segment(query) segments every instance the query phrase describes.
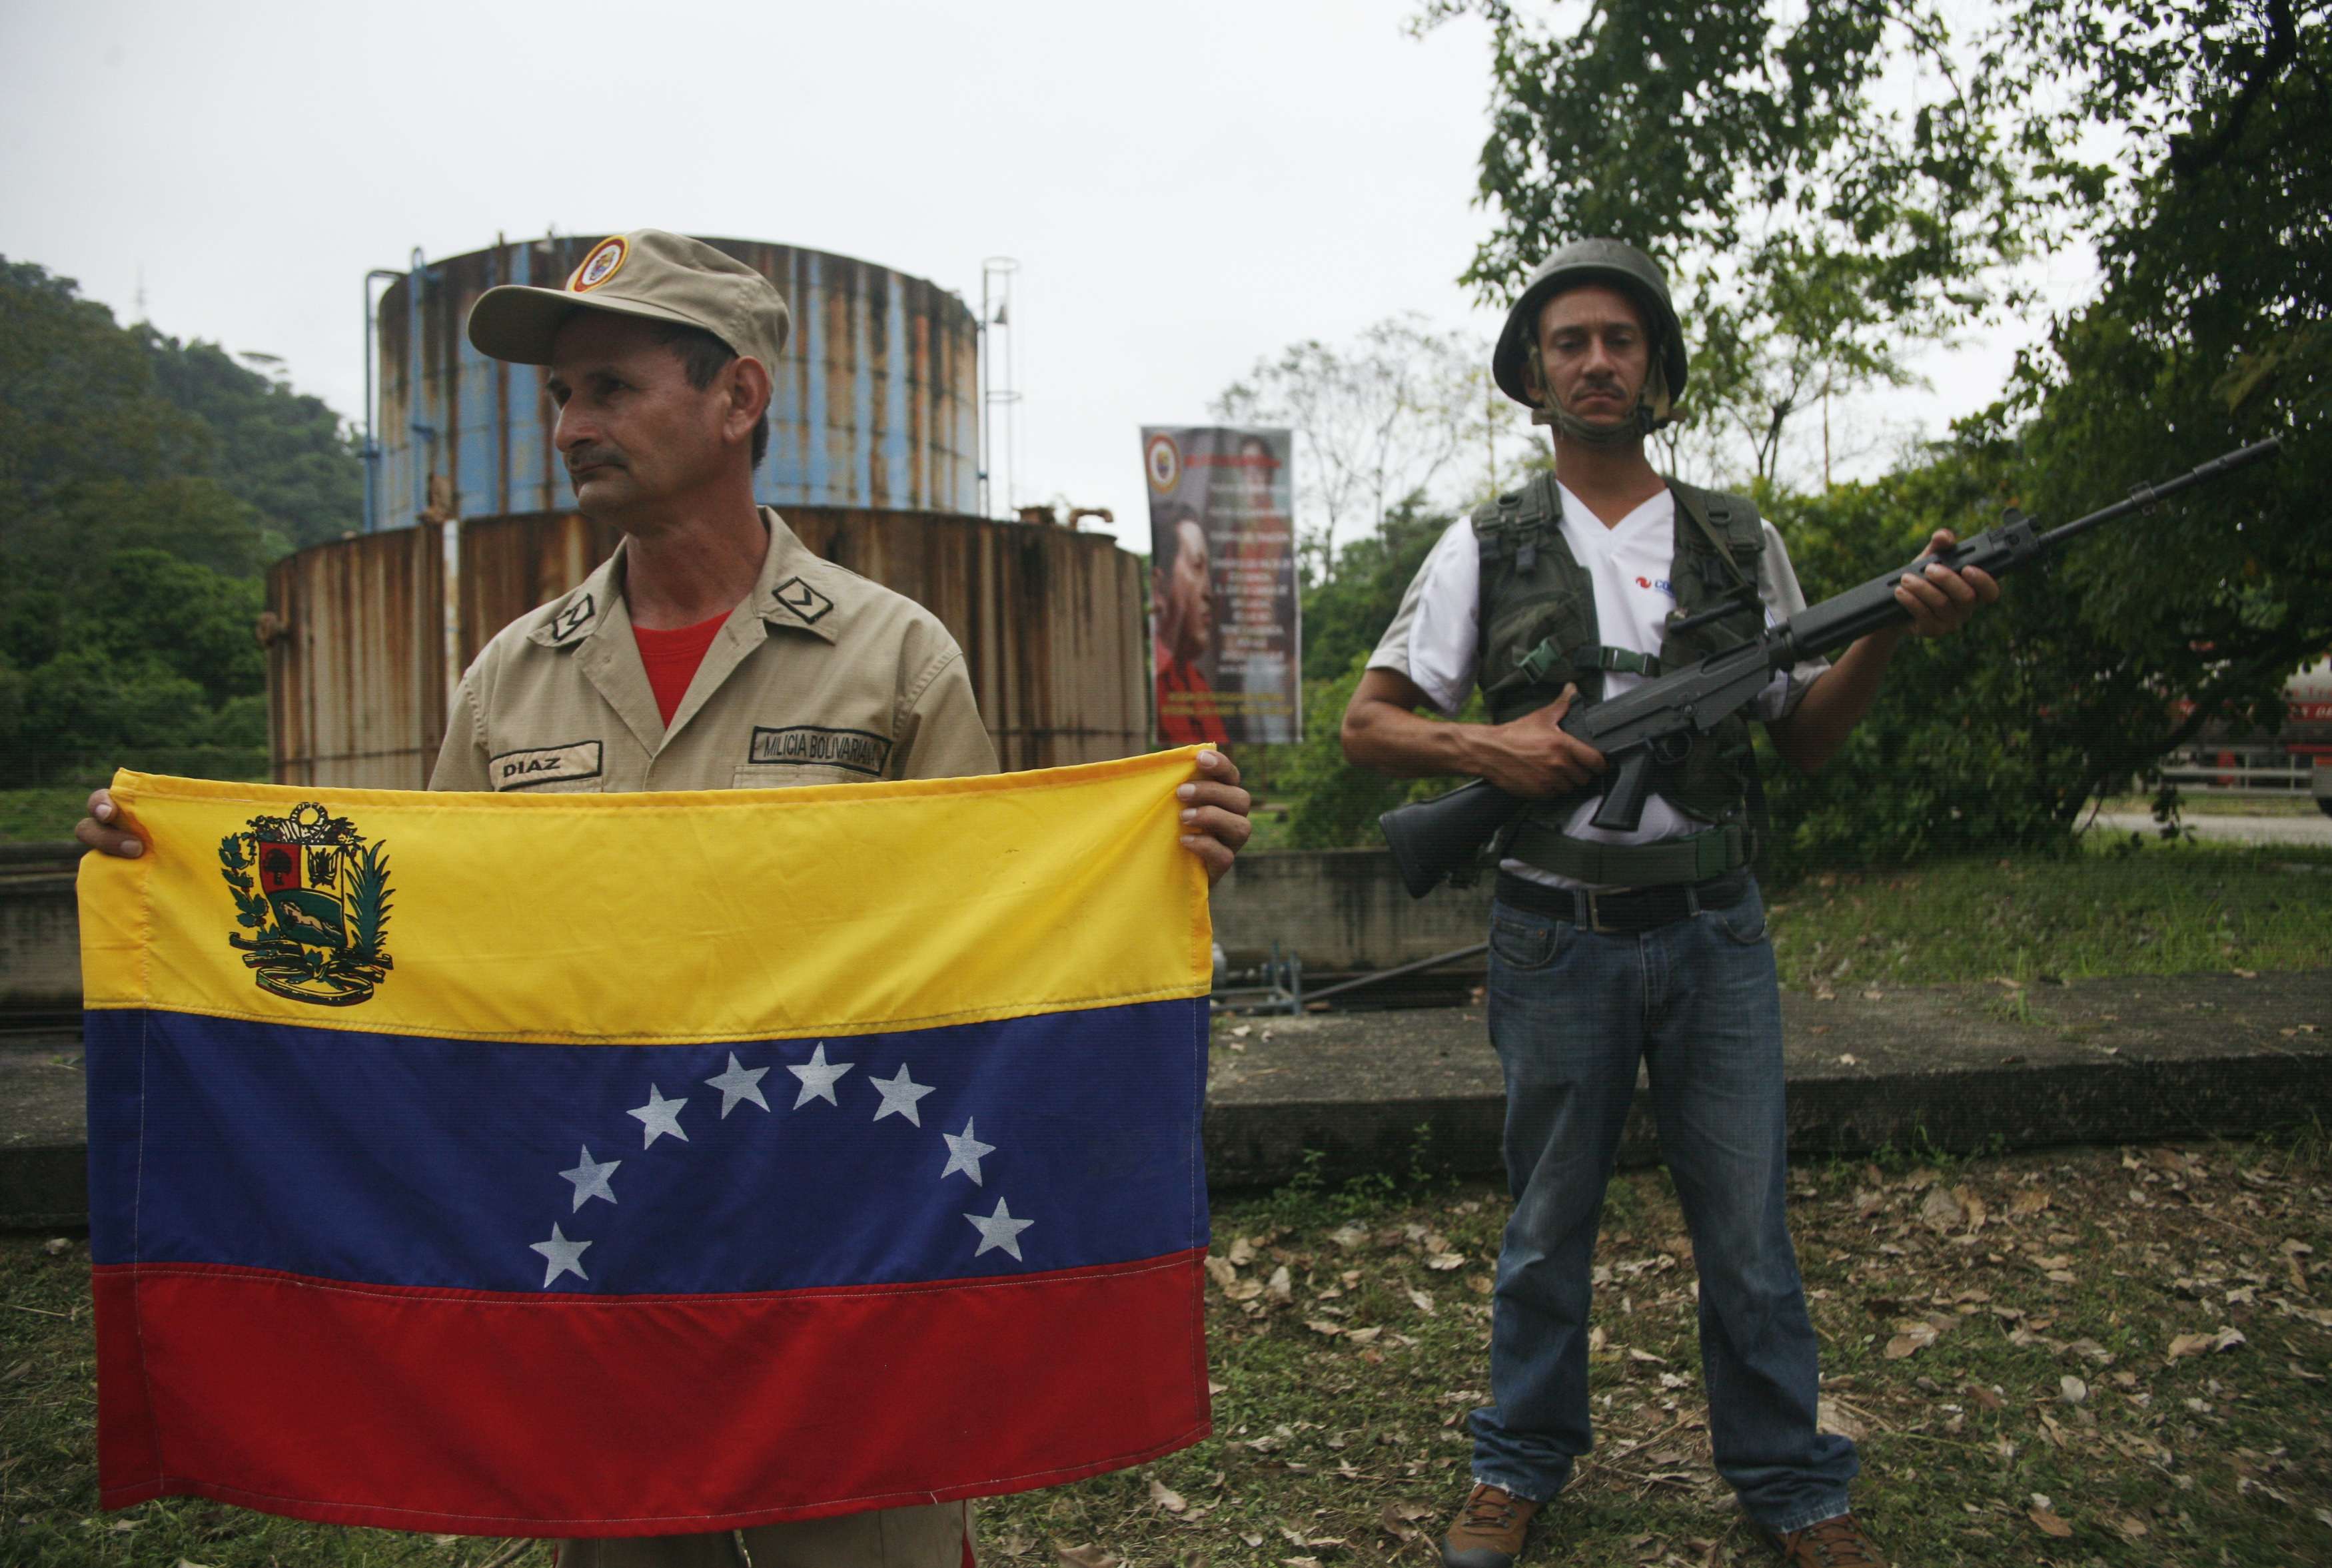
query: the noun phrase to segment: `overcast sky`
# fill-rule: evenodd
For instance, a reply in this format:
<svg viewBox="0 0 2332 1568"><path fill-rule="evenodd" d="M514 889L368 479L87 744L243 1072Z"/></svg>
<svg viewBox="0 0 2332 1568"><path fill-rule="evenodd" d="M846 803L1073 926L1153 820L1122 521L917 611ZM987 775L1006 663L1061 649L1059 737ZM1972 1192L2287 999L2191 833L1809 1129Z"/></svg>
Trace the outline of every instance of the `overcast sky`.
<svg viewBox="0 0 2332 1568"><path fill-rule="evenodd" d="M70 276L126 321L143 312L163 332L282 356L292 381L355 419L362 404L361 287L365 271L527 237L654 226L778 242L862 256L979 298L982 257L1015 256L1021 497L1113 508L1123 538L1145 531L1138 426L1205 421L1211 398L1263 356L1302 337L1339 341L1401 309L1490 337L1497 322L1455 283L1491 217L1470 204L1487 90L1485 33L1470 22L1410 38L1411 0L1124 6L1055 4L564 4L224 5L0 0L0 252ZM1859 470L1876 470L1898 438L1989 402L2027 325L1923 359L1934 389L1889 395L1861 416ZM2086 284L2071 269L2048 290L2060 309Z"/></svg>

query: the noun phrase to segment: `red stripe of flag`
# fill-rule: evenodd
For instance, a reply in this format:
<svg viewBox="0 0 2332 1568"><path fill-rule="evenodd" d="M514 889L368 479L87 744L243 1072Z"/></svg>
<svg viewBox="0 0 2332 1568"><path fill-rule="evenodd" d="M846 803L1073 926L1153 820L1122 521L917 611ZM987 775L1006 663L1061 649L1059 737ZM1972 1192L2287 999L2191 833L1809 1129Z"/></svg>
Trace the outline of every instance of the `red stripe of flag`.
<svg viewBox="0 0 2332 1568"><path fill-rule="evenodd" d="M111 1265L96 1269L101 1505L110 1509L169 1494L196 1495L320 1522L473 1534L605 1536L684 1533L1031 1489L1138 1463L1202 1440L1210 1430L1202 1325L1202 1250L1134 1262L999 1278L757 1294L614 1297L480 1292L360 1285L224 1265ZM1180 1345L1180 1354L1127 1354L1123 1346Z"/></svg>

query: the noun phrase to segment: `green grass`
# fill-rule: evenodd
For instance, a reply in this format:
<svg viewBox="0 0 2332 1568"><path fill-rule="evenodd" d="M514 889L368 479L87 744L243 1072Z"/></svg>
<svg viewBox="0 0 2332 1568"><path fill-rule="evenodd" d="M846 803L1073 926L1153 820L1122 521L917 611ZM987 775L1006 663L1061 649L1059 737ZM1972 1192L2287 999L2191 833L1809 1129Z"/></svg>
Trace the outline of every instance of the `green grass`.
<svg viewBox="0 0 2332 1568"><path fill-rule="evenodd" d="M97 783L0 791L0 842L70 840L74 824L86 814L87 797Z"/></svg>
<svg viewBox="0 0 2332 1568"><path fill-rule="evenodd" d="M2332 1345L2332 1164L2320 1136L2296 1143L2238 1143L1966 1159L1800 1164L1792 1173L1792 1221L1823 1351L1832 1419L1860 1430L1857 1506L1907 1564L2281 1564L2332 1559L2332 1437L2324 1421ZM1056 1568L1057 1547L1089 1547L1133 1567L1429 1564L1429 1545L1466 1487L1464 1415L1486 1384L1487 1288L1505 1201L1493 1186L1377 1181L1332 1190L1308 1182L1218 1207L1208 1310L1217 1436L1145 1468L980 1505L983 1563ZM0 1517L11 1565L260 1564L483 1564L500 1544L297 1525L207 1503L166 1500L108 1516L94 1510L86 1250L0 1240ZM1669 1183L1658 1172L1618 1177L1606 1210L1591 1382L1600 1445L1534 1537L1525 1563L1761 1563L1708 1455L1687 1241ZM2172 1356L2175 1337L2228 1327L2243 1336L2232 1348ZM1942 1323L1933 1343L1890 1356L1913 1323ZM2072 1534L2055 1539L2031 1517L2037 1492ZM542 1565L548 1550L531 1545L514 1561Z"/></svg>
<svg viewBox="0 0 2332 1568"><path fill-rule="evenodd" d="M34 787L0 790L0 842L70 839L73 825L84 815L88 794L110 781L111 768L74 766ZM268 778L269 764L266 748L216 745L148 748L119 758L120 765L139 771L209 779L261 781Z"/></svg>
<svg viewBox="0 0 2332 1568"><path fill-rule="evenodd" d="M2308 794L2205 794L2187 790L2181 794L2182 814L2190 817L2229 816L2315 816L2320 809ZM2101 803L2098 809L2104 813L2150 814L2154 803L2152 795L2113 798Z"/></svg>
<svg viewBox="0 0 2332 1568"><path fill-rule="evenodd" d="M2125 839L2062 858L2020 858L1951 862L1896 873L1820 875L1768 894L1774 946L1784 984L1811 990L1885 980L1898 984L2138 974L2306 969L2332 965L2332 851L2312 846L2228 846L2151 841L2133 850Z"/></svg>
<svg viewBox="0 0 2332 1568"><path fill-rule="evenodd" d="M1258 808L1251 818L1253 832L1247 846L1248 852L1292 849L1291 812L1286 805L1277 803Z"/></svg>

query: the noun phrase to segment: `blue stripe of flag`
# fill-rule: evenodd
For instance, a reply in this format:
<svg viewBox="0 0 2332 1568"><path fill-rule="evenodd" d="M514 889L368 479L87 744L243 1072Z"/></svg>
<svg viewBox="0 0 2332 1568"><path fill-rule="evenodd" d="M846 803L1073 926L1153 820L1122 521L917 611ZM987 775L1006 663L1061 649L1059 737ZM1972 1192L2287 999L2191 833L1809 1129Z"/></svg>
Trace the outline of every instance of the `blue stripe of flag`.
<svg viewBox="0 0 2332 1568"><path fill-rule="evenodd" d="M388 1285L620 1294L757 1291L999 1276L1133 1260L1205 1245L1208 1227L1199 1148L1206 1003L1199 998L875 1035L694 1046L553 1046L421 1039L127 1010L91 1012L84 1020L91 1127L91 1250L96 1262L208 1262ZM811 1091L831 1076L832 1100Z"/></svg>

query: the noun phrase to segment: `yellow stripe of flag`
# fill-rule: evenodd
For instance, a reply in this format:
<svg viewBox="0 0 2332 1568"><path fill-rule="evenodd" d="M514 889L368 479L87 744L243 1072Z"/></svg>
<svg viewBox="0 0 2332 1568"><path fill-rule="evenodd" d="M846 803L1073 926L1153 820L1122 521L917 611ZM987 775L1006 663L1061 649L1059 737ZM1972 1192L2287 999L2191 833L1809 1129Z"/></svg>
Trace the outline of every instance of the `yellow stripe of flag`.
<svg viewBox="0 0 2332 1568"><path fill-rule="evenodd" d="M148 1008L357 1031L566 1043L649 1043L852 1034L1203 994L1209 984L1211 942L1203 869L1180 845L1176 786L1192 777L1195 747L1121 761L989 777L760 791L494 796L236 784L119 773L112 793L150 847L139 860L85 856L80 875L86 1008Z"/></svg>

